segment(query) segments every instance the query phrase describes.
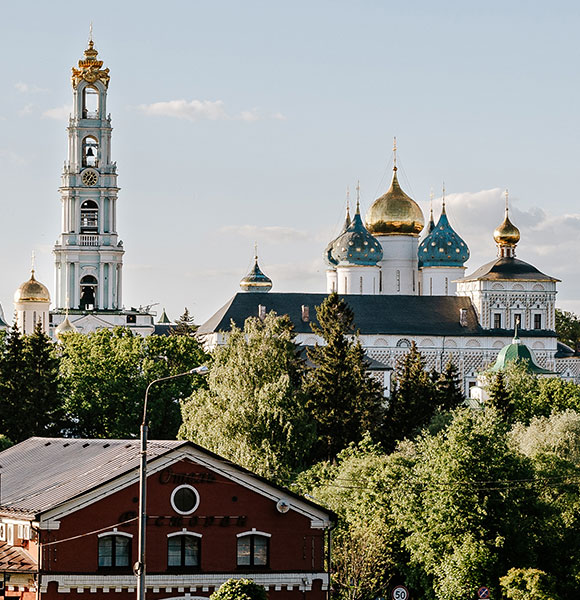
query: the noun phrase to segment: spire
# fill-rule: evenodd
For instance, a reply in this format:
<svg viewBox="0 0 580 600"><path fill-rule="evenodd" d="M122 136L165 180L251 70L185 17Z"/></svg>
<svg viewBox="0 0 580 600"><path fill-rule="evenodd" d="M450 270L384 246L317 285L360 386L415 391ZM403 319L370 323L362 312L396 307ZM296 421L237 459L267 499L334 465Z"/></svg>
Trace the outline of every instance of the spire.
<svg viewBox="0 0 580 600"><path fill-rule="evenodd" d="M393 170L396 174L397 168L397 147L396 136L394 136L393 141Z"/></svg>
<svg viewBox="0 0 580 600"><path fill-rule="evenodd" d="M356 193L357 191L356 208L356 215L360 215L360 180L357 180Z"/></svg>
<svg viewBox="0 0 580 600"><path fill-rule="evenodd" d="M240 286L243 291L250 292L268 292L272 287L272 280L262 272L258 264L258 259L257 242L255 242L254 249L254 256L255 262L253 267L250 271L240 282Z"/></svg>
<svg viewBox="0 0 580 600"><path fill-rule="evenodd" d="M446 214L446 197L445 199L446 192L445 183L443 180L442 193L442 214Z"/></svg>
<svg viewBox="0 0 580 600"><path fill-rule="evenodd" d="M32 250L31 255L31 279L34 279L35 269L35 254L34 250Z"/></svg>
<svg viewBox="0 0 580 600"><path fill-rule="evenodd" d="M349 226L351 221L350 212L350 190L349 186L347 186L346 193L346 220L344 229L345 229Z"/></svg>
<svg viewBox="0 0 580 600"><path fill-rule="evenodd" d="M254 246L254 254L255 262L257 265L258 259L258 246L257 241L255 241Z"/></svg>
<svg viewBox="0 0 580 600"><path fill-rule="evenodd" d="M521 342L518 335L519 317L516 317L515 323L514 326L514 334L513 343L516 344L520 344Z"/></svg>

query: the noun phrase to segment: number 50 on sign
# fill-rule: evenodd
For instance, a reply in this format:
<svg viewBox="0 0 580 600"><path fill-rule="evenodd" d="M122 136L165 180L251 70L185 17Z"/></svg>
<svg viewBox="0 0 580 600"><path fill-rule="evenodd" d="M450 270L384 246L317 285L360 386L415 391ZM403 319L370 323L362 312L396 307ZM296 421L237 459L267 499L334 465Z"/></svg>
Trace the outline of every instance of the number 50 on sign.
<svg viewBox="0 0 580 600"><path fill-rule="evenodd" d="M394 588L392 592L392 596L393 600L408 600L410 596L409 593L408 589L404 586L403 585L399 585Z"/></svg>

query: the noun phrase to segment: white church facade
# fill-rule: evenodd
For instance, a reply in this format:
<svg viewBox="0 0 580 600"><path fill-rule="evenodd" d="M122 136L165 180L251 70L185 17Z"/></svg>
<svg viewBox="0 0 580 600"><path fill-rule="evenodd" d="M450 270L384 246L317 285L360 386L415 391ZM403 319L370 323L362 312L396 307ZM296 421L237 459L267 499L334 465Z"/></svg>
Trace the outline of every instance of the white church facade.
<svg viewBox="0 0 580 600"><path fill-rule="evenodd" d="M326 246L326 294L265 292L263 285L252 287L250 281L258 272L260 282L265 276L256 262L254 269L244 280L243 291L238 293L198 330L209 348L225 343L232 320L240 327L248 316L261 316L271 310L291 316L300 345L310 346L322 342L311 330L310 323L316 319L316 308L330 292L338 292L354 311L356 329L375 375L384 380L385 394L389 393L391 374L398 360L414 341L425 358L428 368L442 369L450 359L460 371L466 395L477 380L477 375L494 363L501 349L512 342L517 322L521 339L532 351L538 364L564 378L580 382L580 357L571 349L558 342L555 331L555 305L557 280L515 256L521 232L510 222L507 195L504 220L493 233L497 248L497 258L466 276L464 263L469 259L469 247L450 224L444 198L440 217L435 224L432 212L426 229L420 206L403 191L397 180L396 152L390 189L372 204L363 221L357 196L356 214L351 221L348 208L343 230Z"/></svg>

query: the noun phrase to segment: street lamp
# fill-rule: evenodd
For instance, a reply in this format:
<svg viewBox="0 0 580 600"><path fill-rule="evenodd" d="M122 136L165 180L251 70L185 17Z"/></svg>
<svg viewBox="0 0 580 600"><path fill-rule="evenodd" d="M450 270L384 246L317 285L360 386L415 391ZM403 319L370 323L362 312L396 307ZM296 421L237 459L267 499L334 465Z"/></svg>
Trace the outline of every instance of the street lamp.
<svg viewBox="0 0 580 600"><path fill-rule="evenodd" d="M145 593L146 589L145 582L146 571L145 550L146 528L146 485L147 463L147 438L148 428L146 422L146 418L148 402L148 395L151 388L154 384L164 381L178 378L194 374L203 375L208 373L209 369L206 365L202 365L185 372L156 379L150 382L146 388L143 411L143 417L140 429L140 477L139 502L138 531L139 559L134 565L134 570L137 580L137 600L145 600Z"/></svg>

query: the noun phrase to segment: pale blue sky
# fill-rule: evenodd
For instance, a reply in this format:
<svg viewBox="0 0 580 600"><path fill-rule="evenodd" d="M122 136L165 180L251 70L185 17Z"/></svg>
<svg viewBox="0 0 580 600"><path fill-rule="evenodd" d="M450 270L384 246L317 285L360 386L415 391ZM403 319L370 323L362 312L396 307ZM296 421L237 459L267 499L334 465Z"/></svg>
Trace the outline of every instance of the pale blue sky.
<svg viewBox="0 0 580 600"><path fill-rule="evenodd" d="M397 135L403 187L427 210L430 187L439 197L442 181L446 181L451 221L472 249L468 272L496 256L491 231L502 219L502 190L509 187L514 219L523 233L517 256L561 279L559 305L580 311L580 270L577 247L580 230L579 188L579 8L576 2L393 2L295 1L290 3L246 1L95 2L32 2L4 7L0 31L0 49L3 59L3 93L0 97L0 175L3 183L0 267L3 273L0 300L10 318L13 290L27 277L32 249L37 253L37 276L53 289L52 247L61 227L58 187L67 149L65 107L71 103L70 71L86 46L89 22L93 21L95 46L111 72L108 107L113 119L113 157L118 164L120 191L118 229L126 248L124 301L127 306L160 302L174 319L188 306L199 322L206 319L237 291L239 280L250 267L254 239L259 243L262 266L279 291L325 291L323 249L343 218L344 189L360 178L363 210L389 186L392 137Z"/></svg>

